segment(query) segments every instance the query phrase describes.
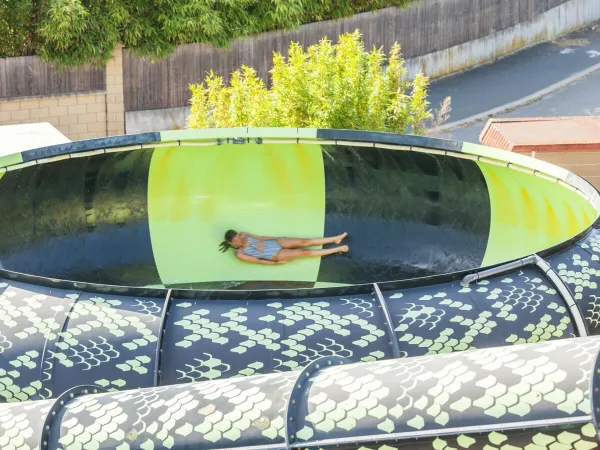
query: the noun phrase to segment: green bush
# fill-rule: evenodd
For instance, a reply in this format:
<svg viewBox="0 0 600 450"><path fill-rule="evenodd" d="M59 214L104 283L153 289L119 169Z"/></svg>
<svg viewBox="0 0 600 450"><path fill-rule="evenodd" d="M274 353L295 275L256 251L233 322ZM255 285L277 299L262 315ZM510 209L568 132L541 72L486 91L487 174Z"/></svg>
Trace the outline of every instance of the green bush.
<svg viewBox="0 0 600 450"><path fill-rule="evenodd" d="M188 128L227 127L251 126L256 127L301 127L355 129L403 133L409 130L420 135L425 131L425 122L433 117L427 99L428 79L420 73L413 82L403 80L405 70L399 44L395 44L387 58L381 49L366 51L359 32L341 35L336 45L325 38L305 51L297 42L291 44L287 58L278 53L274 55L270 88L258 77L254 69L244 66L232 74L229 85L225 85L222 78L211 72L203 84L190 86L192 92L191 111L187 122Z"/></svg>
<svg viewBox="0 0 600 450"><path fill-rule="evenodd" d="M30 54L38 54L45 60L63 66L76 66L91 63L99 64L108 60L114 47L120 44L137 51L141 55L155 59L164 57L171 53L176 45L195 42L227 47L230 40L277 29L289 29L308 22L342 17L365 11L391 6L403 6L418 0L168 0L0 0L0 58Z"/></svg>

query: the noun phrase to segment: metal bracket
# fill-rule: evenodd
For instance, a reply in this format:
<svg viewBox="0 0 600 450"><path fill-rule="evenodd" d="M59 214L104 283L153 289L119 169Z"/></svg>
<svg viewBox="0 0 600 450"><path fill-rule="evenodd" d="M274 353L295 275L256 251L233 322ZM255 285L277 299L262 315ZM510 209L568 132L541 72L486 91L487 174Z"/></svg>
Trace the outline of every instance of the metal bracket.
<svg viewBox="0 0 600 450"><path fill-rule="evenodd" d="M379 302L383 312L385 319L384 323L390 343L391 351L394 358L398 358L401 356L398 341L393 327L393 323L391 319L391 315L385 299L377 283L374 283L373 285L376 296Z"/></svg>
<svg viewBox="0 0 600 450"><path fill-rule="evenodd" d="M63 408L72 400L78 397L91 394L96 394L102 392L108 392L103 388L96 385L80 385L67 390L56 399L49 411L44 422L40 444L40 449L44 450L49 448L50 437L57 417Z"/></svg>
<svg viewBox="0 0 600 450"><path fill-rule="evenodd" d="M530 255L530 256L502 265L476 273L466 275L461 282L462 287L468 287L471 283L508 272L529 265L536 264L537 255Z"/></svg>
<svg viewBox="0 0 600 450"><path fill-rule="evenodd" d="M527 257L509 263L476 273L466 275L461 282L461 286L468 287L470 283L501 274L530 265L535 265L543 272L546 277L554 286L559 294L563 299L569 309L575 323L575 326L580 336L588 336L588 334L583 317L570 291L563 281L547 262L536 253Z"/></svg>
<svg viewBox="0 0 600 450"><path fill-rule="evenodd" d="M583 316L570 291L563 281L549 264L549 263L537 255L533 255L536 257L536 265L544 274L547 278L555 287L567 306L575 323L575 326L580 336L587 336L589 335Z"/></svg>
<svg viewBox="0 0 600 450"><path fill-rule="evenodd" d="M285 416L286 420L285 427L285 434L286 444L288 448L296 440L297 424L297 413L298 407L306 390L306 386L311 379L313 375L326 368L344 364L349 361L345 358L333 355L334 356L322 357L317 359L305 366L298 376L293 387L287 404Z"/></svg>
<svg viewBox="0 0 600 450"><path fill-rule="evenodd" d="M54 385L53 372L51 369L56 362L53 355L56 353L56 345L62 338L62 334L66 329L69 322L69 316L79 299L79 295L75 300L65 296L61 302L61 306L68 302L72 302L70 308L62 311L62 323L60 332L55 333L55 337L53 341L46 339L43 347L40 366L40 378L42 385L40 392L45 391L51 394L46 397L39 395L36 397L32 398L32 400L45 400L52 396ZM45 376L45 370L49 370L51 371L50 375ZM50 369L47 369L47 364L50 364ZM81 294L81 292L76 293Z"/></svg>
<svg viewBox="0 0 600 450"><path fill-rule="evenodd" d="M153 381L153 386L158 386L160 381L160 369L161 365L162 353L162 348L164 337L166 330L166 322L169 312L171 301L172 293L172 289L169 289L167 292L163 309L160 320L157 341L155 357L155 363Z"/></svg>

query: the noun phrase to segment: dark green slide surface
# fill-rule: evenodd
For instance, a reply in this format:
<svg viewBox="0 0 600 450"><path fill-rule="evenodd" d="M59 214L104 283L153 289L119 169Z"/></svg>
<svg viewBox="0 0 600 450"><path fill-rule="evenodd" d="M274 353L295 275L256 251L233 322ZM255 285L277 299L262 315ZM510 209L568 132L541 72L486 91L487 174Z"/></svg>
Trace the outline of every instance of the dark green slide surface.
<svg viewBox="0 0 600 450"><path fill-rule="evenodd" d="M440 156L421 153L357 147L341 147L327 146L323 149L332 157L324 159L326 178L326 207L325 234L330 235L345 231L349 231L351 251L348 255L335 255L322 260L318 281L322 282L355 283L366 283L378 280L397 280L450 272L480 265L485 253L490 225L490 201L484 177L475 162L446 156Z"/></svg>
<svg viewBox="0 0 600 450"><path fill-rule="evenodd" d="M323 145L316 143L263 144L259 143L162 147L70 159L6 172L0 181L0 262L4 269L62 279L132 286L224 289L294 288L398 280L448 273L508 261L563 242L589 226L597 214L584 198L558 184L521 172L453 156L355 146ZM348 231L349 254L298 260L283 266L264 266L241 263L232 252L219 253L218 246L228 228L263 235L297 237L323 237Z"/></svg>
<svg viewBox="0 0 600 450"><path fill-rule="evenodd" d="M19 272L62 279L121 285L152 285L161 283L154 261L150 238L147 209L148 174L153 150L143 150L135 152L125 152L73 159L29 167L16 171L7 172L0 182L0 262L4 268Z"/></svg>

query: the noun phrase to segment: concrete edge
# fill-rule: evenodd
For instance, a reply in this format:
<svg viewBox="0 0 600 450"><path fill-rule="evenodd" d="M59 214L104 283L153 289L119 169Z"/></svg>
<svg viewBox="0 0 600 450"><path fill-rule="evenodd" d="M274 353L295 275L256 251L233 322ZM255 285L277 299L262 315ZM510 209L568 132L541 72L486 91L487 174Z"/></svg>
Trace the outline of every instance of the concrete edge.
<svg viewBox="0 0 600 450"><path fill-rule="evenodd" d="M512 102L507 103L500 106L455 122L452 122L442 126L428 130L429 135L445 132L473 124L502 113L524 106L531 102L540 100L544 97L567 86L572 83L580 80L600 70L600 62L588 68L574 74L566 78L543 89L537 91L529 95Z"/></svg>

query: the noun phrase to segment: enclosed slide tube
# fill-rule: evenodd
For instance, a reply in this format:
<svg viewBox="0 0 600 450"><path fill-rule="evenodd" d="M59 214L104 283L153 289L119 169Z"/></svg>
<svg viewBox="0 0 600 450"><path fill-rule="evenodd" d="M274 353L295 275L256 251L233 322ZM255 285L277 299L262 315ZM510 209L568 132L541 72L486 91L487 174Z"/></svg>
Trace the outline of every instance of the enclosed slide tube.
<svg viewBox="0 0 600 450"><path fill-rule="evenodd" d="M534 344L348 365L339 357L320 358L299 371L116 392L102 392L95 386L79 386L52 400L0 405L0 449L147 449L151 448L186 449L280 449L299 448L322 449L434 449L467 448L472 450L509 449L569 449L582 450L598 448L598 434L595 422L599 410L600 364L598 357L600 337L587 337Z"/></svg>

